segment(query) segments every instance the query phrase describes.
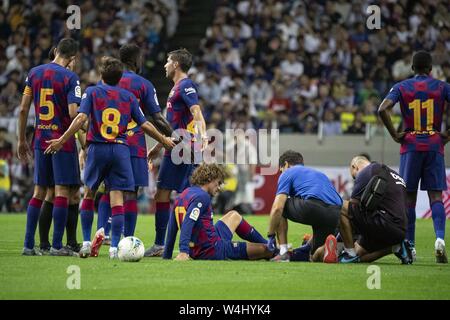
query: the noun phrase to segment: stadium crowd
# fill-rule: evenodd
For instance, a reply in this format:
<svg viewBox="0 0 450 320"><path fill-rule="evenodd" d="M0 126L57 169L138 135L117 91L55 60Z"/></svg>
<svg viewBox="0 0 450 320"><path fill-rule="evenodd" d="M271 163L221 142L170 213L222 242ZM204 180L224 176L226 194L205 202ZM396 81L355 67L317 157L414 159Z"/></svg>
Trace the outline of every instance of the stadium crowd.
<svg viewBox="0 0 450 320"><path fill-rule="evenodd" d="M139 45L143 53L142 75L147 76L157 61L163 58L169 38L175 33L179 17L179 10L183 10L184 1L174 0L153 0L143 1L135 0L103 1L83 1L79 3L82 15L80 30L69 31L66 26L67 7L73 3L69 1L23 1L0 1L0 133L0 143L2 150L0 154L0 211L23 212L26 208L32 188L33 168L19 163L11 146L11 153L3 153L3 140L9 138L4 136L3 131L15 135L17 128L17 117L27 71L40 64L49 62L48 56L51 49L61 38L69 36L78 40L82 49L75 70L80 78L83 92L87 86L95 83L100 79L95 66L103 55L117 55L120 46L131 41ZM35 114L33 107L29 115L30 135L32 134ZM8 177L7 181L2 180L4 176Z"/></svg>
<svg viewBox="0 0 450 320"><path fill-rule="evenodd" d="M347 1L343 0L331 1L292 0L288 1L262 0L218 0L215 13L195 56L195 64L191 71L192 78L198 84L201 101L209 128L270 128L276 126L282 132L317 133L321 121L324 135L365 133L367 123L378 125L376 111L381 99L395 82L412 75L410 59L414 50L425 49L433 54L433 76L450 82L450 1ZM168 40L176 31L178 20L186 1L172 0L153 0L83 1L80 5L82 15L80 31L68 31L65 25L69 1L52 2L23 0L13 2L1 1L0 12L0 123L3 132L16 133L18 107L27 71L39 64L47 62L50 49L62 38L69 35L80 41L81 49L76 71L84 88L97 82L99 78L95 66L102 55L117 55L117 49L124 43L133 42L139 45L144 53L142 76L148 77L154 65L165 58ZM17 197L30 189L33 168L17 163L14 157L5 158L2 152L1 157L8 165L1 164L2 171L10 177L7 201L9 211L22 211L27 200L22 201ZM381 29L369 30L366 26L366 7L373 3L381 7ZM34 122L34 109L28 118L31 126ZM0 189L0 201L4 198Z"/></svg>
<svg viewBox="0 0 450 320"><path fill-rule="evenodd" d="M268 128L276 124L282 132L317 133L319 121L323 121L323 135L365 133L366 123L377 124L376 110L380 100L395 82L412 75L410 59L413 51L423 49L432 52L434 64L433 75L442 80L450 80L449 50L450 46L450 1L371 1L355 0L321 1L299 0L285 1L263 0L224 0L219 3L212 22L201 43L195 66L192 72L207 111L207 123L212 127ZM381 9L381 29L369 30L366 26L366 7L371 4L378 4Z"/></svg>

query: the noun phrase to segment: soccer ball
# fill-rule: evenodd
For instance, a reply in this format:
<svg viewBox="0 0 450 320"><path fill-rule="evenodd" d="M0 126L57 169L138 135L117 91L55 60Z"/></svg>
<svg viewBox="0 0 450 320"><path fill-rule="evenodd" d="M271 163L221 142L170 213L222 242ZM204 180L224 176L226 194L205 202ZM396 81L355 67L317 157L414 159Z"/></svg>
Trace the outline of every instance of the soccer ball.
<svg viewBox="0 0 450 320"><path fill-rule="evenodd" d="M124 238L119 242L118 247L118 257L120 261L135 262L139 261L143 258L145 249L142 241L136 237L132 236Z"/></svg>

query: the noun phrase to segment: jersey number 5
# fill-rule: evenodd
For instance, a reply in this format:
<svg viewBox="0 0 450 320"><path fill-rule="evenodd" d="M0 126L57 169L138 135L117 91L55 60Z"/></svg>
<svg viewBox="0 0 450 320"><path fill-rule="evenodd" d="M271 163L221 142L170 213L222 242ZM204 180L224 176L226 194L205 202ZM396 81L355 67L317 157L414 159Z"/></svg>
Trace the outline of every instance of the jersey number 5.
<svg viewBox="0 0 450 320"><path fill-rule="evenodd" d="M42 88L40 91L40 100L39 104L40 106L39 115L39 119L44 121L48 121L53 119L54 115L54 105L52 100L47 100L48 96L52 96L53 94L53 89L47 88ZM47 113L42 113L42 109L43 107L47 107L48 111Z"/></svg>
<svg viewBox="0 0 450 320"><path fill-rule="evenodd" d="M100 130L101 134L104 138L109 140L114 139L116 138L119 132L120 114L120 112L116 109L110 108L106 108L102 113L102 124Z"/></svg>
<svg viewBox="0 0 450 320"><path fill-rule="evenodd" d="M427 110L426 117L426 130L428 131L432 131L433 129L434 115L434 103L433 99L429 99L423 102L420 101L420 99L416 99L410 103L409 104L409 109L413 109L414 113L414 130L417 131L422 131L421 118L421 112L422 108Z"/></svg>

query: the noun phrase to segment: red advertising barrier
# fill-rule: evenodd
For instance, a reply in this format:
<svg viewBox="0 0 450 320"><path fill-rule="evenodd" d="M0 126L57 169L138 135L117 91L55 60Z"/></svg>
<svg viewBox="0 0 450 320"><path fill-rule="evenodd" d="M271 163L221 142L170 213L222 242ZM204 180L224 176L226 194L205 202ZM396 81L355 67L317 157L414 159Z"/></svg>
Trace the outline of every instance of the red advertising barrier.
<svg viewBox="0 0 450 320"><path fill-rule="evenodd" d="M274 200L277 187L278 178L280 174L279 172L275 175L260 175L261 167L258 166L256 170L256 175L254 179L255 183L255 199L252 205L255 214L270 214L271 207Z"/></svg>

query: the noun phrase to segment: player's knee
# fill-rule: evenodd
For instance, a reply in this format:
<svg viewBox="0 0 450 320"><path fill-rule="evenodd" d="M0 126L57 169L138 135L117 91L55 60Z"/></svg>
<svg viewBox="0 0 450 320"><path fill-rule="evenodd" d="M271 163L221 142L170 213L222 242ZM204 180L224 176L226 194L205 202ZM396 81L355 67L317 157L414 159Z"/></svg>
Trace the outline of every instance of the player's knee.
<svg viewBox="0 0 450 320"><path fill-rule="evenodd" d="M157 189L156 193L154 198L156 202L166 202L170 201L170 190L162 189Z"/></svg>
<svg viewBox="0 0 450 320"><path fill-rule="evenodd" d="M34 189L33 195L34 196L32 197L40 200L44 200L46 196L47 191L47 187L40 186L36 185Z"/></svg>
<svg viewBox="0 0 450 320"><path fill-rule="evenodd" d="M95 193L90 189L86 187L85 189L84 196L83 198L86 199L94 199Z"/></svg>
<svg viewBox="0 0 450 320"><path fill-rule="evenodd" d="M49 202L53 202L54 198L54 189L52 188L48 188L46 192L45 201Z"/></svg>
<svg viewBox="0 0 450 320"><path fill-rule="evenodd" d="M228 218L233 220L234 221L239 221L239 223L242 219L242 217L236 210L232 210L230 211L225 215L228 217Z"/></svg>
<svg viewBox="0 0 450 320"><path fill-rule="evenodd" d="M440 191L428 191L428 193L430 204L431 204L435 202L442 201L442 192Z"/></svg>
<svg viewBox="0 0 450 320"><path fill-rule="evenodd" d="M127 201L136 200L137 198L137 193L135 192L125 192L124 195L124 200Z"/></svg>
<svg viewBox="0 0 450 320"><path fill-rule="evenodd" d="M69 203L72 204L76 204L80 202L80 193L78 192L72 192L70 198Z"/></svg>
<svg viewBox="0 0 450 320"><path fill-rule="evenodd" d="M62 197L69 198L70 196L70 187L61 185L57 185L55 186L55 190L54 192L56 197Z"/></svg>

